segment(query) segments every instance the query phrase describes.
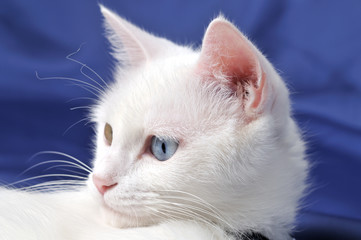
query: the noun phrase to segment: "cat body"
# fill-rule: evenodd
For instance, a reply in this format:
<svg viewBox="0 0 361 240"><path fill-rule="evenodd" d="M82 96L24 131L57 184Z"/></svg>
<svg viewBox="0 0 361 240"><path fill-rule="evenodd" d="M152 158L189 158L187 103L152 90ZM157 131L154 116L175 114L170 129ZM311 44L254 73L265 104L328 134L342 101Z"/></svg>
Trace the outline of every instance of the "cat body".
<svg viewBox="0 0 361 240"><path fill-rule="evenodd" d="M106 8L101 6L114 56L120 62L114 73L115 80L101 96L91 115L96 125L95 155L94 168L87 181L87 187L75 192L51 193L27 193L18 191L0 190L0 223L5 227L5 239L19 239L11 236L32 236L37 239L231 239L236 235L243 236L248 232L257 232L271 239L289 239L299 202L305 189L307 166L304 154L305 148L298 129L290 115L290 106L287 88L273 67L254 45L229 22L220 16L211 22L206 31L201 49L195 50L152 35L136 27Z"/></svg>
<svg viewBox="0 0 361 240"><path fill-rule="evenodd" d="M145 227L122 229L109 226L103 222L100 216L98 203L89 195L87 190L83 189L76 192L67 192L47 194L37 193L26 193L19 191L13 191L1 189L0 194L2 200L7 200L0 202L0 240L15 240L19 239L34 240L87 240L98 239L117 240L178 239L200 240L217 239L229 239L220 228L208 226L194 222L184 221L178 221L170 222L150 227Z"/></svg>

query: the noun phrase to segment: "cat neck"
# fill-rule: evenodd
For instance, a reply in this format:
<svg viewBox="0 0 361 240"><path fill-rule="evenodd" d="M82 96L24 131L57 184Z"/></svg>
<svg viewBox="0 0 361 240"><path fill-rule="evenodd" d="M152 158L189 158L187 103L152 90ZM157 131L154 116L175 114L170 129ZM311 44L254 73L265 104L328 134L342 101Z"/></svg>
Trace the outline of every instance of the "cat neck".
<svg viewBox="0 0 361 240"><path fill-rule="evenodd" d="M245 239L250 240L270 240L269 238L265 236L261 233L253 231L248 231L250 232L227 232L227 234L233 238L235 240L241 240ZM296 240L290 236L290 240Z"/></svg>

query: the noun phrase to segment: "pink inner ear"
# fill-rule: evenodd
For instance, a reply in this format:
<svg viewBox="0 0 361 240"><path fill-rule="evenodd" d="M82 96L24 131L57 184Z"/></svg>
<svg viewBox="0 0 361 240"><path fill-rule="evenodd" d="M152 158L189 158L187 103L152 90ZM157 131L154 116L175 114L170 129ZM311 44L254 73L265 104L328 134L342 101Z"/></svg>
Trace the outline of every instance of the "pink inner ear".
<svg viewBox="0 0 361 240"><path fill-rule="evenodd" d="M227 77L229 86L238 93L243 94L247 90L251 94L250 101L247 105L253 108L257 108L261 104L265 79L265 75L261 68L257 57L250 42L229 22L221 18L218 18L211 22L206 32L203 42L201 54L198 64L198 70L203 73L216 77L221 74Z"/></svg>
<svg viewBox="0 0 361 240"><path fill-rule="evenodd" d="M208 59L217 70L229 76L241 78L243 77L252 78L256 74L255 70L256 62L254 55L247 42L233 26L222 21L223 22L215 22L207 32L206 36L203 43L202 56L206 55Z"/></svg>

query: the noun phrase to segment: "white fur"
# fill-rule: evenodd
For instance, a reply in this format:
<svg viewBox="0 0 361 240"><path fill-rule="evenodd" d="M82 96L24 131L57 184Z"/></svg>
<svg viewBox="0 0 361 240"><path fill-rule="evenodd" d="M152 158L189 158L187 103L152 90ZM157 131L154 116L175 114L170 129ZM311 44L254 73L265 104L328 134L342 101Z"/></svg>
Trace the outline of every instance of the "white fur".
<svg viewBox="0 0 361 240"><path fill-rule="evenodd" d="M79 192L68 192L48 194L37 193L33 194L17 191L11 191L0 188L0 194L1 198L0 205L0 240L17 240L21 239L32 240L90 240L94 239L121 240L155 240L176 239L180 236L184 239L194 240L227 239L221 229L215 227L211 229L207 226L203 224L188 221L170 222L147 228L137 228L121 229L108 226L99 218L98 206L94 199L90 198L86 189L79 190Z"/></svg>
<svg viewBox="0 0 361 240"><path fill-rule="evenodd" d="M94 167L86 188L76 192L45 194L34 194L4 190L0 190L0 227L0 236L4 239L222 239L229 239L224 230L235 232L257 231L272 239L288 239L300 199L305 188L305 180L307 173L307 163L304 159L304 146L297 127L290 115L288 92L280 77L262 54L247 40L267 77L267 100L268 108L249 121L241 107L243 101L250 101L238 97L227 87L216 81L206 81L197 72L197 63L200 57L200 51L173 44L167 40L155 37L139 29L102 7L116 56L123 65L119 65L115 73L115 82L101 98L92 113L97 133ZM152 135L169 137L179 140L178 150L172 158L164 162L157 161L148 151L147 140ZM105 193L104 198L99 194L92 181L92 174L114 181L117 185ZM105 144L103 133L105 123L109 123L113 130L113 140L111 146ZM222 18L217 18L224 24L231 24ZM227 76L218 75L217 78L226 80ZM123 47L117 46L122 41Z"/></svg>

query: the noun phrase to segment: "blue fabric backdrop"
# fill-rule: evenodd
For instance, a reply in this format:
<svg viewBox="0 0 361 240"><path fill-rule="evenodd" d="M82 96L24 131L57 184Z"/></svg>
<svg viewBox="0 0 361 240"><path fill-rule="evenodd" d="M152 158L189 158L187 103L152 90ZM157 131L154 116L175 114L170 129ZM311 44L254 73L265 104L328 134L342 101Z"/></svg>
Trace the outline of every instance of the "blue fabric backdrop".
<svg viewBox="0 0 361 240"><path fill-rule="evenodd" d="M361 237L361 44L361 1L356 0L338 1L321 0L287 1L228 1L214 0L192 1L177 0L137 1L120 1L111 0L102 2L134 23L150 31L180 43L199 45L206 26L212 18L221 12L249 36L274 64L286 81L292 93L294 115L304 132L308 145L309 159L313 166L311 172L312 191L306 199L298 221L299 238L305 237L310 229L352 233ZM60 159L52 155L40 156L30 159L33 154L45 150L56 150L72 155L87 163L91 161L91 148L92 128L85 120L73 126L78 121L86 117L86 109L69 109L91 104L92 94L66 80L39 80L35 74L37 70L40 78L57 76L76 78L89 82L90 80L80 73L80 65L66 59L66 56L82 46L81 51L74 57L92 68L107 81L111 81L112 59L108 53L109 47L104 37L97 0L65 0L59 1L37 0L1 0L0 6L0 181L8 183L47 173L48 164L19 175L25 169L43 160ZM44 181L37 178L34 182Z"/></svg>

